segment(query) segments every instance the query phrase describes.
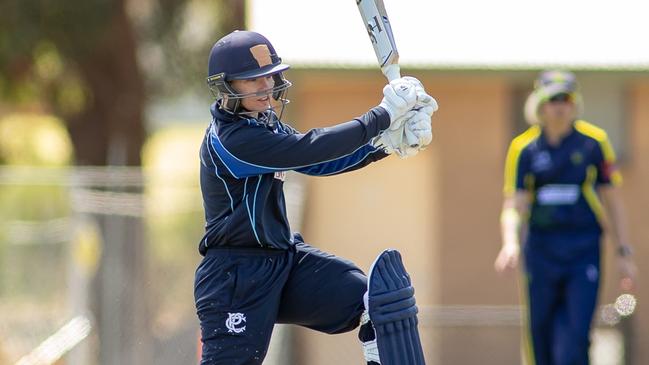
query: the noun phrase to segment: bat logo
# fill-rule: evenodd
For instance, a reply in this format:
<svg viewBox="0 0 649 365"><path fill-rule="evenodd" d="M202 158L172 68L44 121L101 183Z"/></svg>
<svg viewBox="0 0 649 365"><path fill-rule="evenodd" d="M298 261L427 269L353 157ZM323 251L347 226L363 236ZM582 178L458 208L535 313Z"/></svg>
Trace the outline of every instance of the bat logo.
<svg viewBox="0 0 649 365"><path fill-rule="evenodd" d="M375 44L378 42L374 33L375 31L379 32L383 31L383 30L377 17L375 15L372 19L374 23L370 22L367 23L367 31L372 43Z"/></svg>
<svg viewBox="0 0 649 365"><path fill-rule="evenodd" d="M381 32L382 30L380 23L377 17L375 16L371 18L374 22L374 26L370 23L368 23L368 30L372 32L374 32L375 29L379 31L377 32Z"/></svg>

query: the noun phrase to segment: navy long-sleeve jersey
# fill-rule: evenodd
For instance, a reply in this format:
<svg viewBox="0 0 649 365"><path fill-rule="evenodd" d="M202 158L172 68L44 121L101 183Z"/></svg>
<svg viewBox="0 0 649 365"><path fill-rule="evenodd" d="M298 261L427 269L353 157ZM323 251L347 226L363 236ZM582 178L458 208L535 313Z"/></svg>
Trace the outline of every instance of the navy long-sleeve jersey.
<svg viewBox="0 0 649 365"><path fill-rule="evenodd" d="M385 152L371 145L369 141L390 125L389 113L379 106L351 121L326 128L313 129L303 134L278 120L275 114L271 113L268 122L224 113L215 102L211 108L212 120L206 131L200 151L200 182L205 212L206 231L199 245L199 252L204 255L209 247L260 247L285 249L294 243L286 213L283 184L286 171L292 170L309 175L326 176L352 171L387 156Z"/></svg>

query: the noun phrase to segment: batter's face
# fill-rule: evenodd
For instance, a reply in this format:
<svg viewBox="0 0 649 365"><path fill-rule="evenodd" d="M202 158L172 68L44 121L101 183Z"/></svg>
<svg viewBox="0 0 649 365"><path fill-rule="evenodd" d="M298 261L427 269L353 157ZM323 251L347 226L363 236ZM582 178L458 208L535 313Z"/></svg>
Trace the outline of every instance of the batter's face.
<svg viewBox="0 0 649 365"><path fill-rule="evenodd" d="M240 94L252 94L252 96L245 97L240 101L243 108L251 112L261 112L267 110L272 107L272 102L271 91L274 86L274 81L272 76L266 76L254 79L238 80L233 80L231 84L234 89Z"/></svg>

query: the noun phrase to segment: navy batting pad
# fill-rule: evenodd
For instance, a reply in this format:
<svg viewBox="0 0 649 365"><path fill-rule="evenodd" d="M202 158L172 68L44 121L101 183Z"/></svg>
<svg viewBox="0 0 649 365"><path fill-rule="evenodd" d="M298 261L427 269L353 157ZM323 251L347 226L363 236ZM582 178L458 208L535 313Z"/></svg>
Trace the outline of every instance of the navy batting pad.
<svg viewBox="0 0 649 365"><path fill-rule="evenodd" d="M368 285L368 309L369 315L376 332L380 361L381 365L424 365L425 361L418 331L417 309L414 296L414 288L402 262L401 256L398 251L390 249L383 252L377 257L370 270Z"/></svg>

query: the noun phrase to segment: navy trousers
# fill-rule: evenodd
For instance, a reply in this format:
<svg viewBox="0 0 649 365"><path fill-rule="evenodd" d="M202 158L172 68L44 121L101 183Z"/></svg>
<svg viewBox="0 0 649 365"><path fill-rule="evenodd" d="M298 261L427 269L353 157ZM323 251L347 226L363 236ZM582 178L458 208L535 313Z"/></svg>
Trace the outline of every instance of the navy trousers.
<svg viewBox="0 0 649 365"><path fill-rule="evenodd" d="M598 248L568 260L558 260L544 253L530 249L525 250L525 263L527 278L529 322L533 353L536 365L585 365L589 363L588 352L590 343L589 334L596 305L600 278L600 252Z"/></svg>
<svg viewBox="0 0 649 365"><path fill-rule="evenodd" d="M286 251L256 248L217 248L209 250L197 269L195 279L195 301L202 334L202 365L216 365L261 364L266 354L274 324L279 323L295 324L330 334L346 332L357 327L364 308L362 297L366 290L366 277L360 269L349 261L321 251L299 241L292 249Z"/></svg>

